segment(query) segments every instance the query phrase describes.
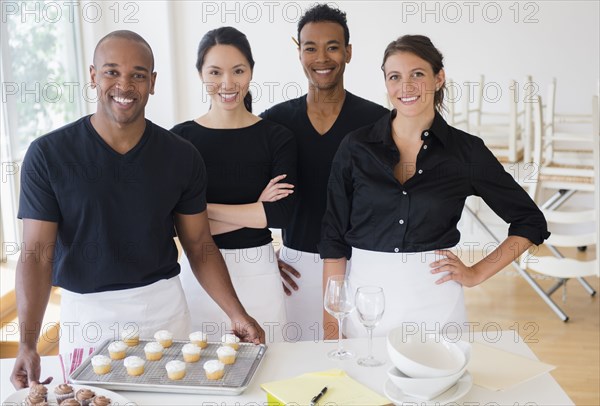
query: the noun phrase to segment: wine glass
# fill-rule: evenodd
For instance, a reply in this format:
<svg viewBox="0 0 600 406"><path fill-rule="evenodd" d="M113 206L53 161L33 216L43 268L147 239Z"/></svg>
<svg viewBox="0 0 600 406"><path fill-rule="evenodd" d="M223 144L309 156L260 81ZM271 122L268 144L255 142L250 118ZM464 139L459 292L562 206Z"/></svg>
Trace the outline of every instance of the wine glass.
<svg viewBox="0 0 600 406"><path fill-rule="evenodd" d="M324 306L326 311L338 320L339 335L338 348L328 353L328 357L342 360L352 358L354 354L342 348L342 341L343 321L354 309L353 298L348 279L343 275L336 275L328 278L324 300Z"/></svg>
<svg viewBox="0 0 600 406"><path fill-rule="evenodd" d="M373 330L382 318L385 308L385 298L383 288L374 286L364 286L358 288L356 294L355 299L356 309L360 322L364 325L368 332L369 337L368 342L369 344L368 357L358 359L358 364L362 366L379 366L385 363L373 357L372 352L372 336Z"/></svg>

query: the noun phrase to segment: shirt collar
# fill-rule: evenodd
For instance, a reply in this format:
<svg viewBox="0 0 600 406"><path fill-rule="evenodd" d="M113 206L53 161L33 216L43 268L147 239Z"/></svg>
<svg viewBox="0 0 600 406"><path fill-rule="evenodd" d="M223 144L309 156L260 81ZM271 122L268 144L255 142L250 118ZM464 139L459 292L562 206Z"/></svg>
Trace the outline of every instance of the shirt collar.
<svg viewBox="0 0 600 406"><path fill-rule="evenodd" d="M367 138L367 142L374 143L382 143L387 146L389 146L393 144L391 132L391 122L396 117L397 112L394 108L389 114L384 116L373 125L372 129ZM430 128L424 131L421 137L424 141L426 139L425 132L429 133L429 136L433 135L440 140L444 147L447 143L449 130L449 126L443 117L436 111L433 122Z"/></svg>

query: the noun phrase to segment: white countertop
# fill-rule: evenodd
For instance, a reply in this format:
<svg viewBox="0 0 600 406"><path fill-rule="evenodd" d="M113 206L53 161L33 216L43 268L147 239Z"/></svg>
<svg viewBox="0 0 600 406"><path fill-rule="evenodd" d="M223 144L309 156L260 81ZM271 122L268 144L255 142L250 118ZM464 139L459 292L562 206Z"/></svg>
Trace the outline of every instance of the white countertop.
<svg viewBox="0 0 600 406"><path fill-rule="evenodd" d="M337 342L319 342L275 343L270 344L262 363L246 391L240 396L197 395L124 391L118 393L141 406L188 405L209 405L214 406L237 405L267 405L265 392L261 390L260 384L276 380L290 378L304 373L337 368L345 370L351 377L383 395L383 386L387 378L386 371L391 365L387 357L384 337L374 338L374 353L376 357L388 361L384 366L372 368L358 366L355 359L343 361L329 360L327 352L336 348ZM452 405L459 404L484 405L492 402L502 405L574 405L572 401L548 372L529 381L507 390L494 392L475 385L465 397ZM474 340L533 359L537 359L529 347L512 331L502 331L495 343L483 339L482 334L474 333ZM0 364L0 398L4 399L15 391L9 379L15 359L1 359ZM62 379L62 372L58 357L42 357L42 379L48 376L54 376L53 384L59 384ZM361 356L366 355L367 343L365 339L344 339L344 346Z"/></svg>

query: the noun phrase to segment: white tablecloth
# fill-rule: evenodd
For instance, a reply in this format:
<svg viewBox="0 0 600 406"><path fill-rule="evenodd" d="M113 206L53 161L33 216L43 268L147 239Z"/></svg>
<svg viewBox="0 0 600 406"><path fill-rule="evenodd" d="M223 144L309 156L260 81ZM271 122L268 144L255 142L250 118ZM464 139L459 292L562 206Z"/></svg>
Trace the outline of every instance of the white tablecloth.
<svg viewBox="0 0 600 406"><path fill-rule="evenodd" d="M261 383L293 377L303 373L336 368L344 369L351 377L383 395L383 386L387 378L386 370L391 366L386 354L385 338L374 338L374 353L377 358L388 360L384 366L372 368L358 366L356 360L336 361L328 359L327 352L336 347L338 343L320 342L276 343L269 345L265 358L246 391L240 396L211 396L123 391L119 393L140 406L191 405L221 406L230 405L266 406L266 393L259 388ZM550 374L546 373L536 378L505 391L494 392L475 385L471 390L458 404L483 406L484 405L574 405L571 400ZM526 357L537 359L529 347L512 331L502 331L495 343L485 339L481 334L475 333L474 340ZM15 359L3 359L0 363L1 398L4 399L15 391L9 380ZM53 384L61 383L62 373L58 357L42 357L42 379L48 376L55 377ZM362 357L367 352L367 343L365 339L345 339L343 345Z"/></svg>

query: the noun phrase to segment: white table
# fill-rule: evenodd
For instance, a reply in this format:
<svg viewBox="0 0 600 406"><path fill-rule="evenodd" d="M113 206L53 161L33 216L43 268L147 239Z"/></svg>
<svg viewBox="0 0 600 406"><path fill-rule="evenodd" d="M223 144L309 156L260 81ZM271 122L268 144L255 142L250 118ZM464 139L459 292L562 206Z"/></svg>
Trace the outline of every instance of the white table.
<svg viewBox="0 0 600 406"><path fill-rule="evenodd" d="M220 406L237 405L267 406L266 395L260 388L261 383L293 377L303 373L336 368L344 369L351 377L383 395L383 386L387 378L386 370L391 366L386 354L385 337L374 338L374 353L376 357L388 361L386 365L374 368L369 368L358 366L355 359L346 361L336 361L328 359L327 352L336 347L338 343L320 342L277 343L269 345L265 358L247 390L241 396L215 396L187 395L124 391L119 393L141 406L188 405ZM458 404L475 405L495 404L506 405L570 405L574 404L550 374L546 373L536 378L505 391L494 392L475 385L471 390ZM498 342L492 343L484 340L480 334L474 333L474 340L533 359L537 359L527 345L512 331L503 331ZM14 391L9 379L15 359L4 359L0 361L1 383L1 394L0 398L4 399ZM42 358L42 379L48 376L53 376L55 385L61 381L62 373L57 356ZM350 339L343 342L344 346L361 356L366 354L367 342L363 339Z"/></svg>

